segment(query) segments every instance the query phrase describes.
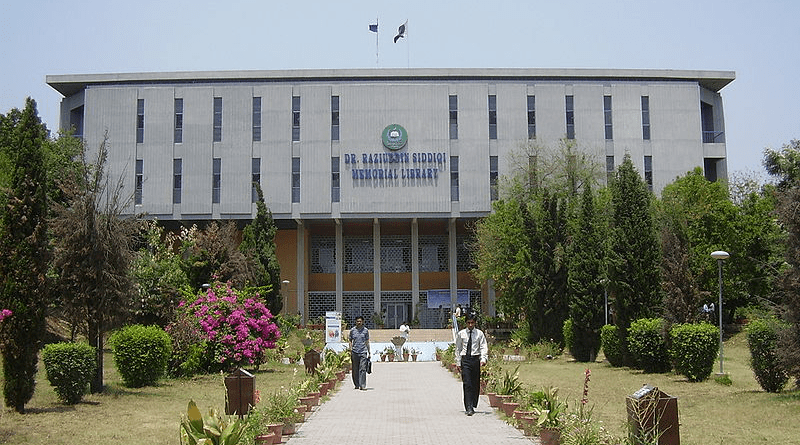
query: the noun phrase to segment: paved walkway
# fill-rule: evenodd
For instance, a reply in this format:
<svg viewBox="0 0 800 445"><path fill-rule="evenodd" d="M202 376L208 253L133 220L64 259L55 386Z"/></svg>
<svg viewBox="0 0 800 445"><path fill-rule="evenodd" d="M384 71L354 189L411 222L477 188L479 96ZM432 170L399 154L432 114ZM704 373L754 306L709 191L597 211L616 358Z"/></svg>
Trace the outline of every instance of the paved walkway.
<svg viewBox="0 0 800 445"><path fill-rule="evenodd" d="M349 373L331 399L316 408L304 423L298 424L297 433L283 440L289 445L328 445L332 444L363 445L385 444L398 445L440 445L458 443L505 445L529 445L537 443L526 437L517 429L504 422L496 411L489 406L487 396L481 396L475 415L470 417L464 414L461 381L443 368L439 362L373 362L373 372L367 377L367 391L354 390Z"/></svg>

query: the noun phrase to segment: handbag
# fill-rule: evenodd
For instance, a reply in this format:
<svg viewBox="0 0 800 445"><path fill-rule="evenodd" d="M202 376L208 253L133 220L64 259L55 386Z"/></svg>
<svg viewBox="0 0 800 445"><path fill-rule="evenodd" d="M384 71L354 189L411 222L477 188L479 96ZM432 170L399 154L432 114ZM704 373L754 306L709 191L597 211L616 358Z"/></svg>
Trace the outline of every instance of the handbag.
<svg viewBox="0 0 800 445"><path fill-rule="evenodd" d="M371 360L368 356L366 366L366 372L369 374L371 374L372 370L372 365Z"/></svg>

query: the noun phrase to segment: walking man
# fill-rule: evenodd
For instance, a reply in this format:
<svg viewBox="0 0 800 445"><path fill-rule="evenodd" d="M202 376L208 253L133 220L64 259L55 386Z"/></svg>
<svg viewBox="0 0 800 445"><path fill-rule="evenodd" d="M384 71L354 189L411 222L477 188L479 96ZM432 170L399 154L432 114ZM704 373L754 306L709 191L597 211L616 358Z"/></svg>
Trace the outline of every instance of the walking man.
<svg viewBox="0 0 800 445"><path fill-rule="evenodd" d="M466 415L472 416L479 400L480 380L480 367L486 364L488 360L488 346L486 338L483 332L475 327L476 322L474 313L468 312L466 316L466 328L458 332L455 347L456 353L455 362L462 375L464 403Z"/></svg>
<svg viewBox="0 0 800 445"><path fill-rule="evenodd" d="M366 390L366 381L367 367L370 355L369 336L369 331L364 325L364 319L361 315L356 318L356 326L352 328L349 334L352 368L352 377L355 389Z"/></svg>

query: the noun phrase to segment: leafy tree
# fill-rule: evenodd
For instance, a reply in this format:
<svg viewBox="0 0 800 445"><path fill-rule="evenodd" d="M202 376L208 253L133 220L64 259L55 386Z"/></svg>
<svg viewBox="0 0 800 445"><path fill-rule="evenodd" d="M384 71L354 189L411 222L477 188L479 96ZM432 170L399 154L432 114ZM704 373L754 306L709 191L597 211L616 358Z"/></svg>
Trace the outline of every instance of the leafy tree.
<svg viewBox="0 0 800 445"><path fill-rule="evenodd" d="M155 221L149 221L144 223L143 231L144 245L137 253L132 264L132 271L135 280L138 297L134 309L134 322L145 325L155 324L163 328L174 319L174 311L181 298L180 290L188 288L189 282L185 272L181 265L181 257L174 251L179 239L175 234L166 231Z"/></svg>
<svg viewBox="0 0 800 445"><path fill-rule="evenodd" d="M768 174L777 177L779 181L778 187L782 189L796 185L800 179L800 140L795 139L786 144L784 144L780 150L776 150L768 148L764 150L763 164Z"/></svg>
<svg viewBox="0 0 800 445"><path fill-rule="evenodd" d="M87 161L85 151L81 156L81 174L73 178L72 182L65 184L63 190L68 199L68 205L56 205L56 215L52 223L56 249L54 266L59 278L59 289L65 306L75 314L80 314L86 325L89 342L97 350L97 371L91 383L91 391L95 393L103 391L103 343L105 333L129 313L132 302L133 287L130 272L130 265L133 254L132 241L138 229L136 218L123 218L122 209L130 208L131 196L123 197L121 182L111 183L105 175L105 168L107 153L107 141L103 140L99 148L94 162Z"/></svg>
<svg viewBox="0 0 800 445"><path fill-rule="evenodd" d="M785 256L786 266L779 278L779 286L783 296L782 318L789 326L779 331L778 345L776 353L783 369L800 384L800 186L794 185L785 189L781 194L779 210L779 217L788 234Z"/></svg>
<svg viewBox="0 0 800 445"><path fill-rule="evenodd" d="M0 115L0 157L3 168L0 199L0 307L11 310L13 315L3 321L4 325L2 345L5 403L20 413L25 413L25 406L34 393L38 354L45 331L45 314L49 299L47 271L51 252L48 245L47 198L47 181L43 148L47 138L47 130L38 117L35 101L27 97L25 108L21 111L15 108L5 115Z"/></svg>
<svg viewBox="0 0 800 445"><path fill-rule="evenodd" d="M596 199L591 188L588 184L583 188L580 211L576 222L571 229L571 241L568 248L568 268L569 316L572 321L572 335L574 342L570 352L576 360L583 362L594 361L600 348L600 330L605 321L603 311L605 306L604 281L606 273L607 228L596 208Z"/></svg>
<svg viewBox="0 0 800 445"><path fill-rule="evenodd" d="M662 308L661 279L660 267L661 253L651 207L652 194L634 167L629 155L626 155L615 176L610 188L612 197L613 208L609 270L609 286L614 298L615 323L618 327L617 334L621 336L622 346L626 345L627 332L631 322L639 318L651 318L659 316ZM631 364L629 354L625 351L625 364Z"/></svg>
<svg viewBox="0 0 800 445"><path fill-rule="evenodd" d="M192 289L200 289L204 285L216 280L224 282L231 281L235 288L244 288L251 282L254 275L255 266L254 262L238 249L239 244L236 224L232 221L220 223L214 221L203 230L193 231L193 237L186 240L183 247L187 259L182 263Z"/></svg>
<svg viewBox="0 0 800 445"><path fill-rule="evenodd" d="M264 202L261 186L255 183L258 195L256 218L248 225L243 230L241 243L239 249L254 261L254 275L252 285L260 288L259 293L272 314L278 314L282 308L280 266L276 254L275 235L277 231L271 212Z"/></svg>

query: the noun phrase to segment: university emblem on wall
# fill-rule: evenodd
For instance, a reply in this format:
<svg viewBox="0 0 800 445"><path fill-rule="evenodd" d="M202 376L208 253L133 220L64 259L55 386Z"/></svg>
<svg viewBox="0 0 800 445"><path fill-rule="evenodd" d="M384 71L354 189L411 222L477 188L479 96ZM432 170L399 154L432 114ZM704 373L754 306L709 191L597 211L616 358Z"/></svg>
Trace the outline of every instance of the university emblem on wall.
<svg viewBox="0 0 800 445"><path fill-rule="evenodd" d="M408 136L406 129L397 124L391 124L384 129L382 133L382 138L383 144L387 149L395 151L401 149L406 145Z"/></svg>

